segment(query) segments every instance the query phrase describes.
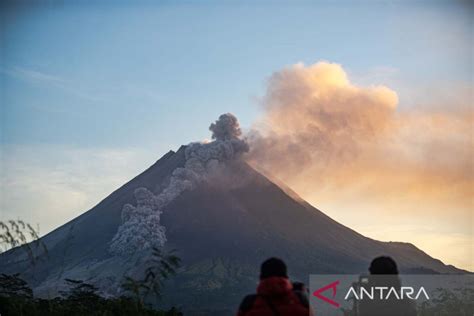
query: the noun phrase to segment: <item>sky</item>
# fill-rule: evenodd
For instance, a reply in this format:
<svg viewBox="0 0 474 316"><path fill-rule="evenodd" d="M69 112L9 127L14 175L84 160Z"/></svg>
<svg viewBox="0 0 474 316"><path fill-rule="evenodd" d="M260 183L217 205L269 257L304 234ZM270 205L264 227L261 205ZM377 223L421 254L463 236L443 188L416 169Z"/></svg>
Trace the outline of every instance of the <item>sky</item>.
<svg viewBox="0 0 474 316"><path fill-rule="evenodd" d="M370 147L365 162L377 157L376 166L360 162L322 175L316 167L294 178L282 173L277 175L309 202L340 222L372 238L410 242L446 263L474 271L473 242L473 150L472 89L473 79L472 46L473 7L466 2L446 1L290 1L223 1L99 2L38 2L6 3L0 9L0 219L21 218L39 227L42 235L91 208L121 185L145 169L169 150L176 150L180 145L211 138L207 126L221 114L229 111L237 116L245 134L259 129L261 122L279 123L275 118L276 103L271 92L287 86L277 78L291 74L303 79L319 73L317 62L330 65L331 70L346 77L341 89L370 96L372 86L382 86L394 93L393 114L397 117L386 124L398 126L391 133L391 149ZM359 100L350 92L348 100ZM288 109L298 102L289 102Z"/></svg>

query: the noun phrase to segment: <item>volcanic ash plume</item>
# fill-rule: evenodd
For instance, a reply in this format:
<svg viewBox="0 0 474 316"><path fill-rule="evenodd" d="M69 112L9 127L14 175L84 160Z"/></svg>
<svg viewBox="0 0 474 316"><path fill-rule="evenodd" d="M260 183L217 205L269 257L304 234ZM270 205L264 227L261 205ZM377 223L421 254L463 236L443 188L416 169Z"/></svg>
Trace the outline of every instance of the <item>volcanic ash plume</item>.
<svg viewBox="0 0 474 316"><path fill-rule="evenodd" d="M309 66L297 64L275 73L269 78L267 91L262 103L264 116L249 137L252 150L248 158L252 164L264 169L287 183L293 184L298 177L305 179L311 178L318 179L330 178L321 175L331 169L337 169L352 162L381 136L387 133L392 123L398 101L397 93L383 86L360 87L351 83L341 65L325 62L319 62ZM308 177L308 173L314 175Z"/></svg>
<svg viewBox="0 0 474 316"><path fill-rule="evenodd" d="M168 204L186 190L192 190L201 182L206 180L210 172L216 170L222 163L239 157L243 153L248 151L249 147L245 140L239 138L241 132L237 118L233 114L228 113L220 116L218 120L209 127L214 141L207 143L191 143L185 149L185 162L184 167L175 169L172 174L168 186L157 195L146 188L139 188L135 190L136 206L125 204L122 210L122 224L111 242L110 251L115 254L127 254L157 246L161 248L166 242L166 228L160 224L160 217Z"/></svg>
<svg viewBox="0 0 474 316"><path fill-rule="evenodd" d="M248 137L251 149L246 158L252 165L280 180L308 200L317 202L320 207L327 206L333 209L348 210L357 206L378 211L381 205L398 213L400 209L422 211L430 215L436 210L442 214L448 209L455 209L462 219L472 213L472 198L474 190L474 158L473 133L474 119L471 88L455 87L439 94L433 91L433 96L422 96L414 106L398 107L398 95L386 86L360 86L352 83L341 65L325 62L319 62L312 65L296 64L276 72L269 78L266 92L262 100L262 117Z"/></svg>

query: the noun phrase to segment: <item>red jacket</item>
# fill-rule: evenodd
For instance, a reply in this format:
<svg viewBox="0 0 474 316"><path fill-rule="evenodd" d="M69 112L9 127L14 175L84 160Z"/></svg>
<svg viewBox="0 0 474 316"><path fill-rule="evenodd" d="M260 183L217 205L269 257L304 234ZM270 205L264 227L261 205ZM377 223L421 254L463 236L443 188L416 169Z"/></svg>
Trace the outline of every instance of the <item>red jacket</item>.
<svg viewBox="0 0 474 316"><path fill-rule="evenodd" d="M271 277L260 281L257 290L257 295L250 295L244 298L239 309L238 316L307 316L312 315L306 299L306 302L293 291L291 282L287 278L279 277Z"/></svg>

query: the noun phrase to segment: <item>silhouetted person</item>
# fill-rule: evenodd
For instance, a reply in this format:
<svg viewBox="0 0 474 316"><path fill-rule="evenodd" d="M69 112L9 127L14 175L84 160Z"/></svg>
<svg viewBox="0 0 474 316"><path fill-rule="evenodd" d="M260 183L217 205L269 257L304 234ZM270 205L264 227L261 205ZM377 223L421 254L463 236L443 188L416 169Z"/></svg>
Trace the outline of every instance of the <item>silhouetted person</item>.
<svg viewBox="0 0 474 316"><path fill-rule="evenodd" d="M374 295L373 299L365 298L359 302L359 311L358 315L363 316L378 316L382 315L387 316L415 316L417 315L415 302L408 298L398 299L392 294L388 299L380 299L380 295ZM398 268L396 262L390 257L382 256L374 259L369 268L370 275L369 275L367 284L360 285L367 288L376 287L383 287L394 288L400 296L401 288L401 282L398 276Z"/></svg>
<svg viewBox="0 0 474 316"><path fill-rule="evenodd" d="M271 258L262 263L261 267L260 280L257 290L257 294L249 295L244 298L239 308L238 316L306 316L311 315L308 301L306 296L301 295L300 291L294 291L292 283L289 280L287 274L287 268L285 264L281 259L275 258Z"/></svg>
<svg viewBox="0 0 474 316"><path fill-rule="evenodd" d="M307 293L308 291L305 284L301 282L294 282L292 283L293 287L293 290L296 291L300 292Z"/></svg>
<svg viewBox="0 0 474 316"><path fill-rule="evenodd" d="M309 302L309 290L303 282L299 282L297 281L292 283L293 289L293 290L298 297L306 304L306 302Z"/></svg>
<svg viewBox="0 0 474 316"><path fill-rule="evenodd" d="M381 256L374 259L373 260L369 268L369 271L371 275L398 275L398 268L396 263L391 257L385 256Z"/></svg>

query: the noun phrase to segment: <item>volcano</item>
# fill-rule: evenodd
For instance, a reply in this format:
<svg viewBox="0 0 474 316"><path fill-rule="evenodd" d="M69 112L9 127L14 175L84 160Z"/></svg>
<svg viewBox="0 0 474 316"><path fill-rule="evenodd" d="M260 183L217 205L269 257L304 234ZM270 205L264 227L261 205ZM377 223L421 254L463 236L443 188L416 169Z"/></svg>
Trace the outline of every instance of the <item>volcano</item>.
<svg viewBox="0 0 474 316"><path fill-rule="evenodd" d="M459 273L458 269L433 258L411 244L396 242L382 242L368 238L333 220L282 185L278 185L249 165L243 159L230 159L220 164L217 172L182 192L166 205L160 219L160 225L166 228L166 239L165 248L177 250L183 264L182 271L165 285L162 301L180 308L187 314L225 315L233 313L244 295L255 291L259 266L263 260L273 256L283 258L287 263L291 279L307 283L309 274L320 273L342 274L365 273L372 258L381 255L389 255L397 261L402 272ZM120 280L135 266L143 251L128 255L117 255L110 251L111 243L123 223L123 205L136 203L135 191L140 188L146 188L156 195L169 187L174 178L175 170L186 167L186 146L182 146L177 152L170 151L148 169L115 191L90 210L41 238L49 250L48 258L31 267L25 253L18 247L0 255L0 273L20 273L33 287L37 296L55 296L61 288L64 278L80 279L97 285L104 295L120 295Z"/></svg>

